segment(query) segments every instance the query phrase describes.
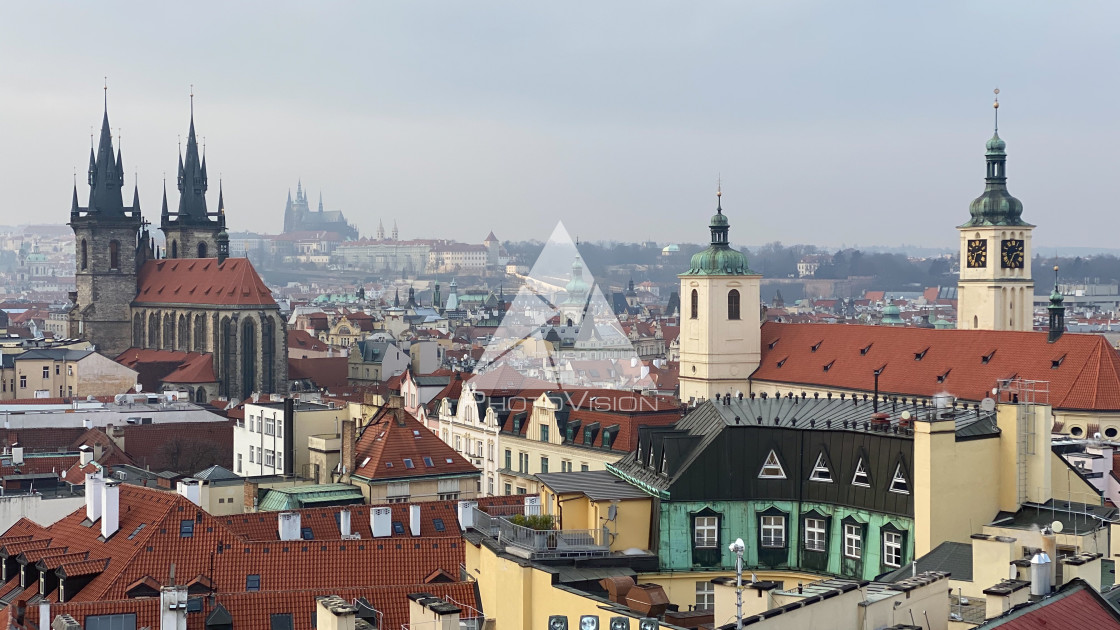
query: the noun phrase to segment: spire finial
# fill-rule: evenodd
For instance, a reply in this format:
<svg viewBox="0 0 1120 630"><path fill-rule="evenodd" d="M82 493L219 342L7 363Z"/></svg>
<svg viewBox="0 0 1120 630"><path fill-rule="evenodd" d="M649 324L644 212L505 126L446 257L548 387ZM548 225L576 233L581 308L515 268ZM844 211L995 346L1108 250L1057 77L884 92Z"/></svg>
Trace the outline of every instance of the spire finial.
<svg viewBox="0 0 1120 630"><path fill-rule="evenodd" d="M1057 291L1058 285L1058 279L1059 267L1058 265L1054 265L1053 269L1055 276L1055 291Z"/></svg>
<svg viewBox="0 0 1120 630"><path fill-rule="evenodd" d="M722 193L722 189L721 174L717 174L717 214L722 214L721 199Z"/></svg>
<svg viewBox="0 0 1120 630"><path fill-rule="evenodd" d="M194 96L193 89L193 84L190 84L190 110L192 122L193 122L193 100Z"/></svg>
<svg viewBox="0 0 1120 630"><path fill-rule="evenodd" d="M1000 91L999 88L995 88L993 92L994 92L995 98L993 105L994 111L994 129L996 134L998 135L998 111L999 105L998 96Z"/></svg>
<svg viewBox="0 0 1120 630"><path fill-rule="evenodd" d="M103 78L104 84L103 82L104 100L104 109L107 114L107 76L104 76Z"/></svg>

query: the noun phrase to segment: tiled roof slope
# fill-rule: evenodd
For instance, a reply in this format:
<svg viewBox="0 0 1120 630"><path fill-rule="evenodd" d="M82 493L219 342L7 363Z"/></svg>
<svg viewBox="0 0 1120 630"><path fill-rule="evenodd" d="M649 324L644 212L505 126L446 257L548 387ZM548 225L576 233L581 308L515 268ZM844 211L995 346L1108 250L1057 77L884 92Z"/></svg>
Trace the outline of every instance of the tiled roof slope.
<svg viewBox="0 0 1120 630"><path fill-rule="evenodd" d="M287 331L287 343L291 354L295 355L302 351L326 352L329 348L327 344L312 336L305 330L292 328Z"/></svg>
<svg viewBox="0 0 1120 630"><path fill-rule="evenodd" d="M337 357L288 358L289 378L293 380L304 378L310 379L317 387L328 388L345 387L348 383L347 377L348 363L348 358L344 356Z"/></svg>
<svg viewBox="0 0 1120 630"><path fill-rule="evenodd" d="M1052 630L1062 628L1079 628L1099 630L1120 629L1120 613L1099 595L1090 585L1079 578L1075 578L1065 585L1053 596L1016 608L979 626L975 630L987 630L993 628L1004 630Z"/></svg>
<svg viewBox="0 0 1120 630"><path fill-rule="evenodd" d="M40 547L44 544L67 554L88 553L88 559L108 558L105 569L78 592L68 592L68 601L126 600L128 586L146 580L167 585L173 565L180 584L205 575L217 593L245 592L247 575L260 575L260 591L315 590L322 595L334 589L419 584L436 569L456 576L464 555L463 544L453 520L447 536L396 537L383 539L339 540L251 541L226 525L227 517L213 517L176 493L123 484L119 486L120 500L120 529L106 541L100 540L100 524L88 525L83 507L48 528L36 528L21 520L0 538L0 548ZM193 526L192 536L181 536L181 523L188 520ZM4 586L5 591L18 584L18 577ZM58 602L57 589L46 598Z"/></svg>
<svg viewBox="0 0 1120 630"><path fill-rule="evenodd" d="M356 443L356 475L369 479L382 480L441 475L479 474L478 469L404 409L384 407L363 430ZM434 463L429 468L422 459L426 456ZM407 468L405 458L410 460L414 468Z"/></svg>
<svg viewBox="0 0 1120 630"><path fill-rule="evenodd" d="M146 391L158 391L161 383L212 383L217 381L213 371L213 354L138 348L134 347L126 350L113 359L122 365L134 369L138 372L138 379Z"/></svg>
<svg viewBox="0 0 1120 630"><path fill-rule="evenodd" d="M276 306L276 301L247 258L229 258L219 264L217 259L171 259L153 260L145 262L138 275L138 291L134 304L188 304L238 306Z"/></svg>
<svg viewBox="0 0 1120 630"><path fill-rule="evenodd" d="M881 393L930 397L945 390L961 399L978 401L988 396L1000 379L1017 378L1049 382L1049 402L1055 409L1082 410L1120 410L1120 356L1101 335L1066 333L1054 343L1049 343L1045 332L950 330L851 325L766 323L762 327L762 361L751 380L871 392L874 386L873 371L886 366L878 379Z"/></svg>

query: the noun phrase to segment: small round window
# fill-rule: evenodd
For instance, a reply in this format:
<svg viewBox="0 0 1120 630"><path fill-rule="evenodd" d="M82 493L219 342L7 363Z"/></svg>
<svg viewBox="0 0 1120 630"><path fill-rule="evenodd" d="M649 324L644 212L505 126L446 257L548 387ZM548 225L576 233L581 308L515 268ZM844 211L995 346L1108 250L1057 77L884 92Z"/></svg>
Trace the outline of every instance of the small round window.
<svg viewBox="0 0 1120 630"><path fill-rule="evenodd" d="M1117 428L1113 427L1108 427L1110 428L1105 429L1104 434L1107 437L1111 439L1116 437L1118 432Z"/></svg>
<svg viewBox="0 0 1120 630"><path fill-rule="evenodd" d="M1082 428L1076 426L1071 428L1070 432L1074 437L1078 437L1082 436L1084 432Z"/></svg>

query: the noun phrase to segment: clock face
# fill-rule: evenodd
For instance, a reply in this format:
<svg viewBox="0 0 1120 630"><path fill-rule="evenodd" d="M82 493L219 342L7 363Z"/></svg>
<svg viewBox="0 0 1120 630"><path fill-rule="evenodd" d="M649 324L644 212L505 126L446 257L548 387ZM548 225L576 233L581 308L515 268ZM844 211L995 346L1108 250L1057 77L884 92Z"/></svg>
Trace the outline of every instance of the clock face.
<svg viewBox="0 0 1120 630"><path fill-rule="evenodd" d="M982 239L970 239L967 244L966 255L968 268L982 268L986 267L987 259L987 241Z"/></svg>
<svg viewBox="0 0 1120 630"><path fill-rule="evenodd" d="M1007 239L1002 241L1001 254L1001 264L1003 268L1014 269L1019 269L1023 268L1025 261L1025 249L1023 240L1015 239Z"/></svg>

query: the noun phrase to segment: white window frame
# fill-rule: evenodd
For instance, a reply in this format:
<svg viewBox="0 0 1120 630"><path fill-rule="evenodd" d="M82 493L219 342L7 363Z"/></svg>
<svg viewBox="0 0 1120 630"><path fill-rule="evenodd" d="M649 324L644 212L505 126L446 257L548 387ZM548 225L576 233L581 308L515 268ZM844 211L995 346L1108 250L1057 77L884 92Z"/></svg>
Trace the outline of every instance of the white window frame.
<svg viewBox="0 0 1120 630"><path fill-rule="evenodd" d="M696 581L695 598L694 610L714 610L715 598L714 585L711 581Z"/></svg>
<svg viewBox="0 0 1120 630"><path fill-rule="evenodd" d="M275 434L275 427L276 423L274 418L264 418L264 425L263 434L271 436Z"/></svg>
<svg viewBox="0 0 1120 630"><path fill-rule="evenodd" d="M761 533L761 546L765 548L785 548L785 526L786 518L782 515L762 515L760 529Z"/></svg>
<svg viewBox="0 0 1120 630"><path fill-rule="evenodd" d="M266 449L264 452L263 465L275 468L275 454L273 450Z"/></svg>
<svg viewBox="0 0 1120 630"><path fill-rule="evenodd" d="M854 474L853 473L852 485L863 487L870 487L870 478L866 470L865 462L863 457L860 457L857 462L856 468Z"/></svg>
<svg viewBox="0 0 1120 630"><path fill-rule="evenodd" d="M787 478L779 458L774 450L770 450L758 475L759 479L785 479Z"/></svg>
<svg viewBox="0 0 1120 630"><path fill-rule="evenodd" d="M823 552L827 550L827 521L823 519L809 517L805 519L804 534L804 548L809 551Z"/></svg>
<svg viewBox="0 0 1120 630"><path fill-rule="evenodd" d="M901 566L903 554L902 545L902 534L896 532L886 531L882 531L883 553L883 565L897 568Z"/></svg>
<svg viewBox="0 0 1120 630"><path fill-rule="evenodd" d="M844 523L844 556L853 559L860 559L862 555L862 525L858 524Z"/></svg>
<svg viewBox="0 0 1120 630"><path fill-rule="evenodd" d="M823 450L818 456L809 478L810 481L830 483L833 483L832 473L825 460Z"/></svg>
<svg viewBox="0 0 1120 630"><path fill-rule="evenodd" d="M899 462L896 467L889 489L890 492L909 495L910 494L909 483L904 474L903 471L901 462Z"/></svg>
<svg viewBox="0 0 1120 630"><path fill-rule="evenodd" d="M695 548L700 549L711 549L718 548L719 516L699 516L695 518L694 525L693 543Z"/></svg>
<svg viewBox="0 0 1120 630"><path fill-rule="evenodd" d="M249 448L249 463L255 463L255 447L251 446Z"/></svg>

